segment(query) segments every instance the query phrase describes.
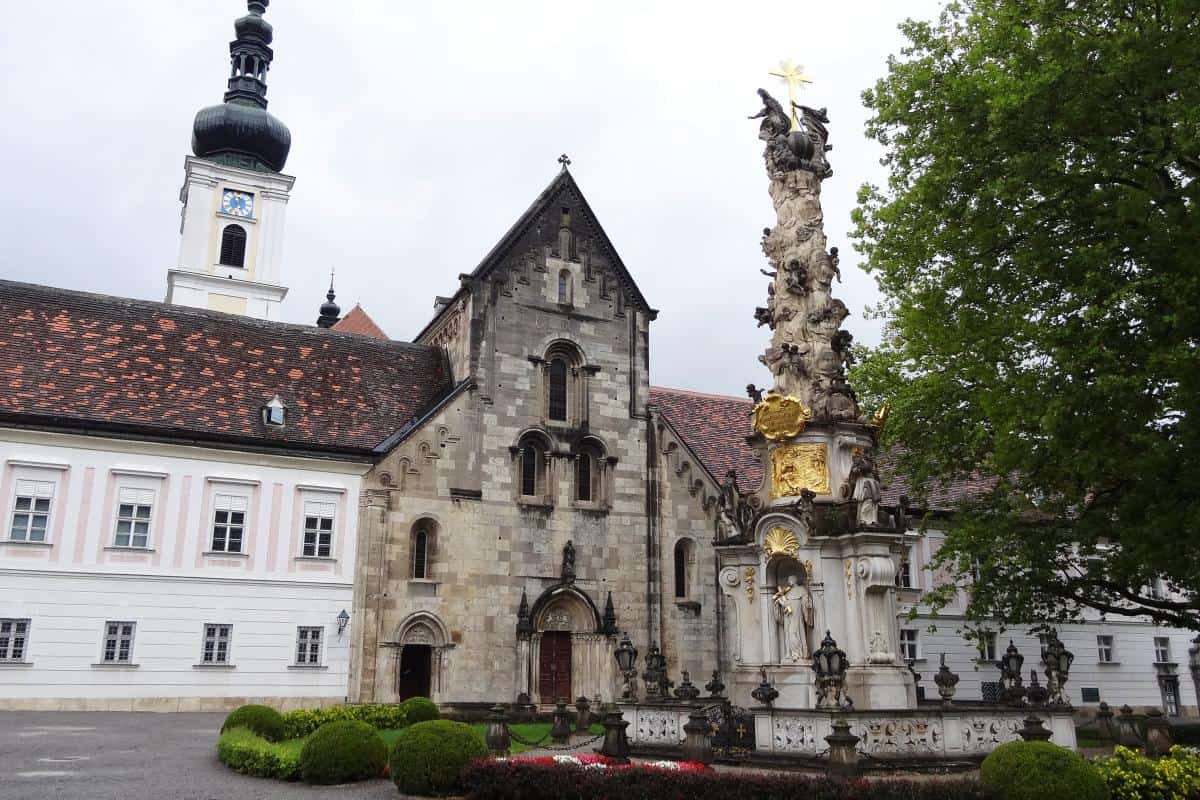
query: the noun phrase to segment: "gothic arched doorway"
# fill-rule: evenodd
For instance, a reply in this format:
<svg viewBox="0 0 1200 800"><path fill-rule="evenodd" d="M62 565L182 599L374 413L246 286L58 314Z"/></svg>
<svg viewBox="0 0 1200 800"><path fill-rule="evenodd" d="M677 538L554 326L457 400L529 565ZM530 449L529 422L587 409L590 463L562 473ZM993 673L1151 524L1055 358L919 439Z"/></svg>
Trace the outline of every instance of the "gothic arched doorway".
<svg viewBox="0 0 1200 800"><path fill-rule="evenodd" d="M601 625L600 617L592 601L576 587L560 585L543 594L534 605L532 616L533 632L528 643L528 691L539 704L550 704L561 698L570 701L581 694L590 697L597 695L612 696L613 671L609 637L599 632Z"/></svg>
<svg viewBox="0 0 1200 800"><path fill-rule="evenodd" d="M398 699L403 700L417 696L428 697L436 701L443 687L443 674L445 670L447 642L444 626L434 615L418 612L409 617L398 627L396 639L398 646L395 665L395 681L394 688Z"/></svg>

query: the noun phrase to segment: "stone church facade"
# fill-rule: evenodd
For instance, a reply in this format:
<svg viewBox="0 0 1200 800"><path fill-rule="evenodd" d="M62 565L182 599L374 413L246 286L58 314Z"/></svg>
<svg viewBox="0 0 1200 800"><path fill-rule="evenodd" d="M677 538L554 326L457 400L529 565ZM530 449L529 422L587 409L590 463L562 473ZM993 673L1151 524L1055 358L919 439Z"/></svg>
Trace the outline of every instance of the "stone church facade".
<svg viewBox="0 0 1200 800"><path fill-rule="evenodd" d="M655 316L565 167L452 297L439 299L435 316L415 341L445 347L454 381L438 404L400 435L364 480L355 604L356 635L350 699L386 702L421 693L450 705L517 701L548 704L558 697L613 698L617 677L611 653L625 632L643 649L654 643L663 648L673 672L686 668L697 676L717 669L717 627L709 514L716 488L655 409L648 380L650 324Z"/></svg>

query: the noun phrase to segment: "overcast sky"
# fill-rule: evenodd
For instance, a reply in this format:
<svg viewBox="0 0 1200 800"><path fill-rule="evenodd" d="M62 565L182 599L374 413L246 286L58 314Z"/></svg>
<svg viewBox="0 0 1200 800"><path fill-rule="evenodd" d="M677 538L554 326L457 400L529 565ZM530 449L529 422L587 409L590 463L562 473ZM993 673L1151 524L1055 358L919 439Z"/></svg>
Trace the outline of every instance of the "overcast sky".
<svg viewBox="0 0 1200 800"><path fill-rule="evenodd" d="M747 382L770 383L757 359L770 335L751 316L767 295L758 233L774 222L757 133L755 88L765 86L782 99L787 91L767 74L783 57L796 59L814 80L803 100L829 109L834 174L823 186L828 242L841 247L844 283L835 289L854 313L844 324L860 341L877 342L879 325L861 315L879 296L849 245L850 213L859 184L883 181L879 147L864 138L860 93L884 73L887 57L903 45L896 25L905 17L933 18L940 4L931 0L851 0L847 2L435 2L275 0L266 17L275 27L275 61L269 75L270 110L290 127L294 141L286 171L297 178L290 205L282 277L290 289L281 314L286 321L313 323L332 266L343 311L359 301L393 338L409 340L428 320L435 294L448 295L556 173L559 153L570 154L573 173L646 298L662 312L650 330L654 384L738 395ZM195 111L222 99L233 20L246 11L242 0L73 0L59 4L3 0L3 123L0 127L0 273L6 278L156 300L164 298L166 271L178 258L181 172Z"/></svg>

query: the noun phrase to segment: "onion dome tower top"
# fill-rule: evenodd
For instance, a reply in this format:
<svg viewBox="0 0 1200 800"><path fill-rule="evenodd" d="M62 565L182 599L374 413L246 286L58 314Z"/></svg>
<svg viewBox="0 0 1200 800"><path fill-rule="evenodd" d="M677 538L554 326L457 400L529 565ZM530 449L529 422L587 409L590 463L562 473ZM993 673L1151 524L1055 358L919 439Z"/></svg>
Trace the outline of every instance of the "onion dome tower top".
<svg viewBox="0 0 1200 800"><path fill-rule="evenodd" d="M340 315L340 307L335 301L336 296L333 284L333 277L331 273L330 285L326 297L326 302L320 305L318 320L316 322L317 326L324 328L330 328L339 321Z"/></svg>
<svg viewBox="0 0 1200 800"><path fill-rule="evenodd" d="M273 57L272 48L273 28L263 17L270 0L248 0L248 13L235 22L236 39L230 43L231 71L223 104L203 108L196 115L193 127L192 148L195 156L234 166L261 171L281 172L284 167L291 145L290 131L281 121L266 111L266 76Z"/></svg>

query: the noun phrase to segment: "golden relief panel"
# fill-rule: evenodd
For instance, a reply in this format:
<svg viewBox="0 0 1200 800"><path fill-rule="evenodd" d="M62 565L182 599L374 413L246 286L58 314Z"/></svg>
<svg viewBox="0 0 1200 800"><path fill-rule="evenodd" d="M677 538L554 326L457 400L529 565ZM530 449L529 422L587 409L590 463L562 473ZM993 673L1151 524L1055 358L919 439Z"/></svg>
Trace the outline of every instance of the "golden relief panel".
<svg viewBox="0 0 1200 800"><path fill-rule="evenodd" d="M802 443L776 447L771 453L772 481L771 498L799 496L802 489L808 489L818 494L830 494L830 486L828 469L827 446L822 443Z"/></svg>
<svg viewBox="0 0 1200 800"><path fill-rule="evenodd" d="M768 392L764 399L755 406L753 413L753 429L769 440L776 441L793 438L802 432L812 417L811 411L805 408L797 398L772 392Z"/></svg>

